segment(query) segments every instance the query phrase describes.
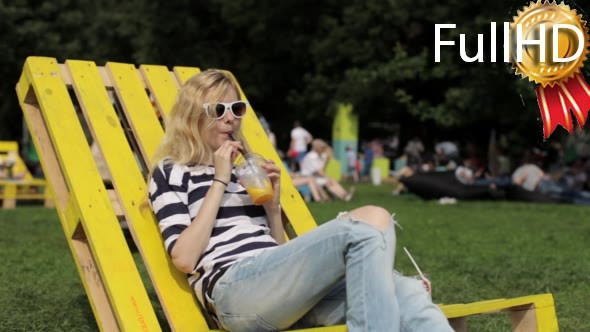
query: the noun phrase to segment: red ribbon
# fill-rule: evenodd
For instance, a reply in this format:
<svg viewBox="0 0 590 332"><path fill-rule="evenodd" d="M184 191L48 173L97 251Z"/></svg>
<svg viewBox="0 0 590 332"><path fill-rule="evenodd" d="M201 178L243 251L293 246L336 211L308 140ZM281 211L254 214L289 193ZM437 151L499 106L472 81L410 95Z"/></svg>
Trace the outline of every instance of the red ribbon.
<svg viewBox="0 0 590 332"><path fill-rule="evenodd" d="M552 87L537 87L536 91L543 124L544 138L547 139L559 125L565 128L570 134L573 133L573 124L570 109L574 114L581 129L584 125L590 109L590 89L580 72L566 82L558 82Z"/></svg>

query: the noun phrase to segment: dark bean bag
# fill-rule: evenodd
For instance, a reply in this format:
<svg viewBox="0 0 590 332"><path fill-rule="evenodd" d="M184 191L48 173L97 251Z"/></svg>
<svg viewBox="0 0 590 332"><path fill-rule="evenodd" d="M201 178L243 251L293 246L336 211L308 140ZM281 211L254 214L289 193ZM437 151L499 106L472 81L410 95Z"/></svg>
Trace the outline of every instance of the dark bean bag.
<svg viewBox="0 0 590 332"><path fill-rule="evenodd" d="M529 191L525 189L520 186L514 185L510 185L512 186L507 187L505 191L506 195L506 199L510 200L532 202L538 202L561 203L569 203L566 201L555 198L536 192Z"/></svg>
<svg viewBox="0 0 590 332"><path fill-rule="evenodd" d="M418 173L412 176L400 180L407 188L411 192L425 199L437 199L443 197L453 197L459 199L487 199L498 198L498 192L492 193L488 186L470 185L461 184L456 178L452 170L447 172L438 172Z"/></svg>

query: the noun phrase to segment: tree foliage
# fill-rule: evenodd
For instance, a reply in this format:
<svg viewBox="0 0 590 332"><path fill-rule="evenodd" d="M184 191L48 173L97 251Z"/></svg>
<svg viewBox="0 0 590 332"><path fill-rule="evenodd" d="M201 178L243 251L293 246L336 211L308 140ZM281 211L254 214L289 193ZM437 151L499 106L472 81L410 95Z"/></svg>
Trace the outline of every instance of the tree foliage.
<svg viewBox="0 0 590 332"><path fill-rule="evenodd" d="M458 138L485 139L492 128L515 133L515 139L537 143L542 136L533 84L515 77L509 64L489 62L489 22L510 22L518 9L527 4L506 0L499 1L371 0L286 0L282 1L260 0L167 0L92 1L84 0L0 0L0 69L4 79L0 83L4 101L0 106L0 139L18 139L20 132L21 116L13 89L25 59L29 55L53 56L62 61L69 58L95 60L100 66L107 61L227 68L235 73L254 107L269 120L281 143L285 144L293 120L299 119L317 136L329 138L331 121L327 121L339 102L351 102L361 117L361 134L367 137L380 133L369 130L372 123L385 124L402 123L401 135L406 137L418 133ZM469 54L474 55L477 33L484 34L485 62L465 64L459 57L459 33L466 33ZM434 27L435 23L456 23L458 29L444 31L443 38L456 40L456 47L442 47L440 63L434 63ZM585 16L588 4L565 1ZM501 30L497 49L501 52Z"/></svg>

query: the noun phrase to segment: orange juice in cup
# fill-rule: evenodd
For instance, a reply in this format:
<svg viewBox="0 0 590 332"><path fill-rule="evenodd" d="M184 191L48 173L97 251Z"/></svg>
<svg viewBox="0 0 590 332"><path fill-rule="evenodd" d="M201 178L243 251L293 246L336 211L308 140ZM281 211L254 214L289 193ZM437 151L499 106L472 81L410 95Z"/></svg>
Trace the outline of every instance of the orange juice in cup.
<svg viewBox="0 0 590 332"><path fill-rule="evenodd" d="M247 187L246 189L249 195L253 201L255 205L261 205L269 201L273 198L273 190L271 185L269 181L265 187Z"/></svg>
<svg viewBox="0 0 590 332"><path fill-rule="evenodd" d="M265 160L262 156L254 153L248 153L236 161L236 174L242 184L246 189L250 197L255 205L261 205L271 200L274 194L271 182L262 166Z"/></svg>

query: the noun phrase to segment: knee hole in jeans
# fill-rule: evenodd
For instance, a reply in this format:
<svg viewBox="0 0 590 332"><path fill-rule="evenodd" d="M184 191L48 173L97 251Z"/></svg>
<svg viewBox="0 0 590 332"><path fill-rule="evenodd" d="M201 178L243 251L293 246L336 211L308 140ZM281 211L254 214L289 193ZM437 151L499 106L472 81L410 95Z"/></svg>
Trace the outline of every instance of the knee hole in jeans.
<svg viewBox="0 0 590 332"><path fill-rule="evenodd" d="M376 228L382 232L386 231L392 219L390 213L386 209L377 206L367 205L354 210L349 213L352 219L362 221Z"/></svg>

